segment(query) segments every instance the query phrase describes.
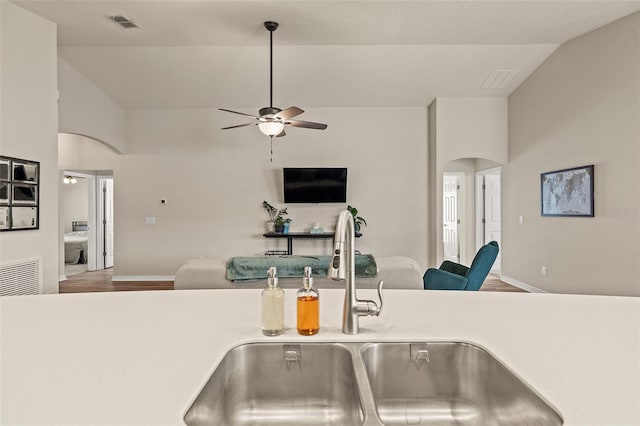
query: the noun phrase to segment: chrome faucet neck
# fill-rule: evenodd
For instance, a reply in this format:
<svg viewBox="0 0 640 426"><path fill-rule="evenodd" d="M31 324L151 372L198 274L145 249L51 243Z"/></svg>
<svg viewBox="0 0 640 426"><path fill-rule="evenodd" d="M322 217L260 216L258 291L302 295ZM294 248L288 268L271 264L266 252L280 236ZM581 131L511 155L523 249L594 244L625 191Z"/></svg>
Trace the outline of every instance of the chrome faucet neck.
<svg viewBox="0 0 640 426"><path fill-rule="evenodd" d="M383 282L379 281L378 290L380 298L380 307L374 301L366 300L361 301L356 298L355 281L355 226L352 214L347 210L343 210L339 215L336 225L335 236L334 251L331 263L329 266L328 277L335 280L345 280L345 295L343 309L342 333L351 335L359 333L359 316L370 315L379 315L382 307L382 295L381 291Z"/></svg>

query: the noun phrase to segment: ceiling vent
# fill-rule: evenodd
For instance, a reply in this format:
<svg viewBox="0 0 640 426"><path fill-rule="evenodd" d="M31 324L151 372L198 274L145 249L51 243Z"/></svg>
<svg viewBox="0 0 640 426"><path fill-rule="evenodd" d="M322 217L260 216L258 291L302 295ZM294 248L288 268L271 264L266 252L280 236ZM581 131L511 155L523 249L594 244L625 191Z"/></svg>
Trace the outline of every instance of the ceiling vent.
<svg viewBox="0 0 640 426"><path fill-rule="evenodd" d="M518 70L494 70L496 69L490 71L483 81L481 87L485 89L503 89L507 87L514 79L519 72Z"/></svg>
<svg viewBox="0 0 640 426"><path fill-rule="evenodd" d="M115 16L107 16L109 17L107 18L116 23L122 27L127 29L132 28L139 28L139 26L137 25L132 21L125 17L121 15L117 15Z"/></svg>

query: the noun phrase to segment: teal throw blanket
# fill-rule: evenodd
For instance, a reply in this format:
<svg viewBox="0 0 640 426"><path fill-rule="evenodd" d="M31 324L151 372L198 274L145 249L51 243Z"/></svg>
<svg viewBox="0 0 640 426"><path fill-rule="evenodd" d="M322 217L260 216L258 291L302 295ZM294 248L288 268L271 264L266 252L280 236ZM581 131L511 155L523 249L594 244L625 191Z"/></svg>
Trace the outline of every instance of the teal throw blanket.
<svg viewBox="0 0 640 426"><path fill-rule="evenodd" d="M277 277L298 277L300 278L304 276L304 267L308 266L312 268L312 276L318 277L327 276L328 269L332 256L323 255L321 256L272 256L250 257L233 257L227 262L226 269L226 279L238 282L263 279L267 279L267 270L272 266L277 267ZM372 255L363 254L355 256L356 271L355 272L356 277L375 277L377 273L377 266L375 260Z"/></svg>

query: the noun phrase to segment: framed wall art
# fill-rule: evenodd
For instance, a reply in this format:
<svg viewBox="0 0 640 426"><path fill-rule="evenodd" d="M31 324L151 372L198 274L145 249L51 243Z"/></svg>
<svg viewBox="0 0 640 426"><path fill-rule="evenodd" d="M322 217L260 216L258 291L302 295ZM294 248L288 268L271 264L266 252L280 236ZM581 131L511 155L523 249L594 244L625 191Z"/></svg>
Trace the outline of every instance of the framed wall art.
<svg viewBox="0 0 640 426"><path fill-rule="evenodd" d="M39 229L39 198L40 162L4 156L0 156L0 232L33 229Z"/></svg>
<svg viewBox="0 0 640 426"><path fill-rule="evenodd" d="M588 217L594 217L594 165L585 166L572 168L543 173L541 175L541 216L549 216Z"/></svg>

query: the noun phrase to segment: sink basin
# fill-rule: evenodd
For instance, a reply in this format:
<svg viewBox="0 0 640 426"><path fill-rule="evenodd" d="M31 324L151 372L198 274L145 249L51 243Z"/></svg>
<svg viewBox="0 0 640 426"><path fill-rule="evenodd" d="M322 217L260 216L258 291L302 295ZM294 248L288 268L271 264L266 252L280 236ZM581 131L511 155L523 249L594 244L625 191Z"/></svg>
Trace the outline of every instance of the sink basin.
<svg viewBox="0 0 640 426"><path fill-rule="evenodd" d="M369 426L392 425L476 425L480 426L509 425L563 425L562 417L538 394L500 361L487 351L471 343L451 342L373 342L311 343L305 344L268 342L241 345L229 350L184 415L186 425L365 425Z"/></svg>
<svg viewBox="0 0 640 426"><path fill-rule="evenodd" d="M563 421L560 415L532 389L486 350L471 344L454 342L430 343L373 343L363 345L360 352L364 363L378 417L386 425L528 425L561 425Z"/></svg>
<svg viewBox="0 0 640 426"><path fill-rule="evenodd" d="M255 343L235 347L226 354L188 410L184 418L186 425L354 425L363 423L363 413L350 349L341 344L334 343L312 344Z"/></svg>

